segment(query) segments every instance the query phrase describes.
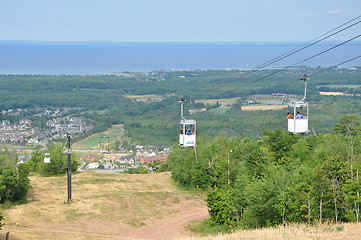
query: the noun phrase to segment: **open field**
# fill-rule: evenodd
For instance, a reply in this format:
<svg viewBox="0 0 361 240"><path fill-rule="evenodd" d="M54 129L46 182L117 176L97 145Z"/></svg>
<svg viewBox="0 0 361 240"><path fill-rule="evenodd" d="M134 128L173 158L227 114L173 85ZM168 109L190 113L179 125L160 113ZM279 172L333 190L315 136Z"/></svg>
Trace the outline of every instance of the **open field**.
<svg viewBox="0 0 361 240"><path fill-rule="evenodd" d="M211 112L219 114L223 114L227 112L230 108L231 107L225 106L221 106L221 107L210 109L209 112Z"/></svg>
<svg viewBox="0 0 361 240"><path fill-rule="evenodd" d="M217 99L198 100L194 101L197 103L200 102L205 104L209 104L213 105L217 103L218 102L219 104L227 106L228 105L232 105L237 103L237 102L240 98L241 97L237 97L233 98Z"/></svg>
<svg viewBox="0 0 361 240"><path fill-rule="evenodd" d="M124 97L127 97L125 98L131 99L135 101L142 102L158 102L163 100L164 98L163 96L157 95L128 95Z"/></svg>
<svg viewBox="0 0 361 240"><path fill-rule="evenodd" d="M100 149L99 142L100 144L100 137L104 137L105 136L109 137L109 141L111 141L124 135L124 129L122 124L118 124L120 125L113 125L113 127L104 132L100 133L94 134L81 140L80 141L73 144L73 148L76 149L96 149L94 148ZM107 143L107 139L102 139L102 144L106 145Z"/></svg>
<svg viewBox="0 0 361 240"><path fill-rule="evenodd" d="M283 227L257 229L253 230L247 230L237 231L231 234L222 234L213 236L201 237L189 237L181 239L183 240L260 240L258 239L267 240L357 240L361 239L361 223L342 223L338 224L332 224L310 225L290 225Z"/></svg>
<svg viewBox="0 0 361 240"><path fill-rule="evenodd" d="M260 103L262 103L278 101L288 102L290 100L296 99L300 99L303 97L300 95L288 94L284 96L275 96L268 94L255 94L257 95L252 95L247 98L247 101L254 101Z"/></svg>
<svg viewBox="0 0 361 240"><path fill-rule="evenodd" d="M240 108L244 111L251 111L268 110L280 110L288 107L286 106L288 105L252 105L248 106L243 106Z"/></svg>
<svg viewBox="0 0 361 240"><path fill-rule="evenodd" d="M350 89L354 88L353 89L361 88L361 85L344 85L340 84L342 85L321 85L316 87L318 88L322 87L337 88L341 88L339 89L346 88L352 88Z"/></svg>
<svg viewBox="0 0 361 240"><path fill-rule="evenodd" d="M342 92L319 92L320 95L329 96L361 96L361 94L349 94Z"/></svg>
<svg viewBox="0 0 361 240"><path fill-rule="evenodd" d="M27 204L19 205L6 210L4 223L6 224L3 228L0 236L3 237L6 232L10 232L10 239L50 239L54 240L61 239L91 240L116 239L170 239L187 236L191 234L185 230L186 225L193 221L206 218L208 214L204 201L204 196L200 194L191 194L176 187L170 179L170 173L135 175L108 173L84 173L73 174L73 199L72 203L66 203L67 197L66 176L56 177L47 177L31 176L31 183L33 187L30 191Z"/></svg>
<svg viewBox="0 0 361 240"><path fill-rule="evenodd" d="M81 88L79 89L74 89L74 91L118 91L115 89L97 89L85 88Z"/></svg>
<svg viewBox="0 0 361 240"><path fill-rule="evenodd" d="M320 95L331 96L342 96L346 94L342 92L341 92L319 92Z"/></svg>

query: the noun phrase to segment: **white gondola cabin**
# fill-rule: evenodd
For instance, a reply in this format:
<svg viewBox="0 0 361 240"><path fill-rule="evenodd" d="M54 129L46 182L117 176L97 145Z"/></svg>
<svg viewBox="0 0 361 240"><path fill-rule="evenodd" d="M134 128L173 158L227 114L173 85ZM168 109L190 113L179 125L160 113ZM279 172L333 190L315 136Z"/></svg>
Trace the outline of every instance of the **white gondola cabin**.
<svg viewBox="0 0 361 240"><path fill-rule="evenodd" d="M195 147L196 145L196 136L197 130L196 125L196 121L191 119L184 119L183 114L183 105L186 99L182 98L181 99L181 117L179 133L179 145L182 147Z"/></svg>
<svg viewBox="0 0 361 240"><path fill-rule="evenodd" d="M44 156L44 163L50 163L51 162L50 157L50 153L45 153Z"/></svg>
<svg viewBox="0 0 361 240"><path fill-rule="evenodd" d="M307 133L308 131L308 103L304 101L292 101L288 103L288 106L290 111L288 112L292 113L293 118L288 118L288 131L293 133L296 134L303 133Z"/></svg>
<svg viewBox="0 0 361 240"><path fill-rule="evenodd" d="M306 133L310 130L308 130L309 110L308 103L306 100L305 102L307 90L307 81L308 79L306 73L302 78L298 79L304 81L305 85L304 90L304 97L300 100L293 100L288 103L288 110L289 108L288 117L288 131L294 134L300 134Z"/></svg>
<svg viewBox="0 0 361 240"><path fill-rule="evenodd" d="M194 120L189 120L183 119L180 121L179 138L179 145L183 147L194 147L196 144L196 121Z"/></svg>

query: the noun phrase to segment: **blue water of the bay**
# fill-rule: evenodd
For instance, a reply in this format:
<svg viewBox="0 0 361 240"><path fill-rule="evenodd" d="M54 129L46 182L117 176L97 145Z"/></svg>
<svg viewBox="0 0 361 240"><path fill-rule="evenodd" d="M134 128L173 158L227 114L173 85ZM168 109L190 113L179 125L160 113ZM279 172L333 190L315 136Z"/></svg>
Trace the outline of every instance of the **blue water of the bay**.
<svg viewBox="0 0 361 240"><path fill-rule="evenodd" d="M58 75L62 74L71 75L98 75L123 72L141 72L163 70L216 70L233 69L248 70L259 66L273 59L308 44L304 42L184 42L75 42L42 42L20 41L0 41L0 74L31 74ZM361 54L361 41L349 43L333 49L299 64L310 66L332 66ZM322 42L274 63L267 67L277 67L290 66L333 47L340 42ZM347 66L360 65L360 60L356 62L349 62Z"/></svg>

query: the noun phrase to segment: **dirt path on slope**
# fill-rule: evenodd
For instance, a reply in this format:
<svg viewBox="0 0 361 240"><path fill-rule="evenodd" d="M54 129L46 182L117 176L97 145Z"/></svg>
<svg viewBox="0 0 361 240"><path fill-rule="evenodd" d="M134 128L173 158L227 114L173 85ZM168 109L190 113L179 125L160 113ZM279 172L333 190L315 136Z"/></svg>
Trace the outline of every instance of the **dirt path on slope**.
<svg viewBox="0 0 361 240"><path fill-rule="evenodd" d="M208 211L203 202L193 200L178 204L180 205L174 208L179 211L164 218L150 223L145 226L138 229L130 232L120 237L114 239L133 239L156 240L167 240L191 235L186 229L187 225L194 221L204 219L208 217Z"/></svg>
<svg viewBox="0 0 361 240"><path fill-rule="evenodd" d="M192 235L186 228L191 222L204 219L208 217L208 213L207 209L202 202L195 200L191 200L183 203L174 208L179 211L166 217L165 218L153 221L142 227L137 229L130 230L126 233L120 235L116 228L115 224L111 224L99 221L84 222L82 221L83 228L81 230L76 226L72 226L72 223L68 224L60 224L56 226L48 226L44 224L40 224L35 228L33 228L10 226L5 227L5 230L11 233L15 231L16 233L16 239L29 239L20 237L25 236L30 233L41 233L42 238L30 238L33 239L58 239L58 236L62 236L61 239L98 239L121 240L165 240L178 239ZM102 228L104 232L100 231L97 231Z"/></svg>

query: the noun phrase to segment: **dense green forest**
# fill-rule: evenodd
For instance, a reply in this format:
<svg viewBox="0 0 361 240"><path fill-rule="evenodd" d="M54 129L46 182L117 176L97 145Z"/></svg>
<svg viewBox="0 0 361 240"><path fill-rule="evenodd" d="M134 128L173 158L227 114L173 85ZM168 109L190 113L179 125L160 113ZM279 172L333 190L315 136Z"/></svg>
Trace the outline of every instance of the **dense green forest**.
<svg viewBox="0 0 361 240"><path fill-rule="evenodd" d="M305 136L292 134L282 130L270 130L264 129L264 135L260 141L237 137L231 138L221 134L214 138L200 138L197 145L197 159L193 148L175 148L170 157L169 163L172 173L172 177L183 186L190 188L200 187L208 192L207 202L211 216L210 225L221 225L230 230L237 228L254 228L284 224L288 222L305 223L322 222L326 221L335 222L345 221L355 222L360 220L361 188L361 125L358 118L354 115L344 115L332 129L330 133L324 134L316 134Z"/></svg>
<svg viewBox="0 0 361 240"><path fill-rule="evenodd" d="M246 73L238 70L228 71L179 71L140 73L127 73L123 75L81 76L5 75L0 75L1 95L0 110L23 108L31 109L36 108L79 107L83 110L71 113L96 127L93 130L78 136L75 140L82 138L95 132L101 132L115 124L125 124L126 133L132 140L134 144L169 146L176 144L178 124L180 119L180 111L179 98L184 97L188 100L185 106L185 117L197 120L198 124L198 132L200 136L205 135L215 136L221 131L230 136L241 136L259 140L263 134L262 127L272 130L286 127L284 119L286 110L260 111L244 111L240 109L251 95L281 93L303 95L303 83L297 80L304 74L312 74L318 72L323 68L297 67L269 76L279 70L274 69L264 70L242 77ZM336 88L335 85L358 85L361 74L361 68L348 69L331 69L311 77L308 83L308 99L310 106L310 130L319 133L326 133L337 121L342 115L351 113L359 115L361 111L357 106L361 103L361 98L357 96L323 96L319 94L319 88L331 86L328 90ZM217 98L223 99L232 97L241 97L236 103L219 111L212 110L192 115L187 114L189 109L196 109L218 107L205 104L198 101ZM156 101L134 101L132 95L157 95L161 99ZM28 116L38 126L42 127L50 116L36 117ZM11 116L2 114L0 118L15 121L27 116L23 115ZM352 87L353 91L357 91L359 87Z"/></svg>

